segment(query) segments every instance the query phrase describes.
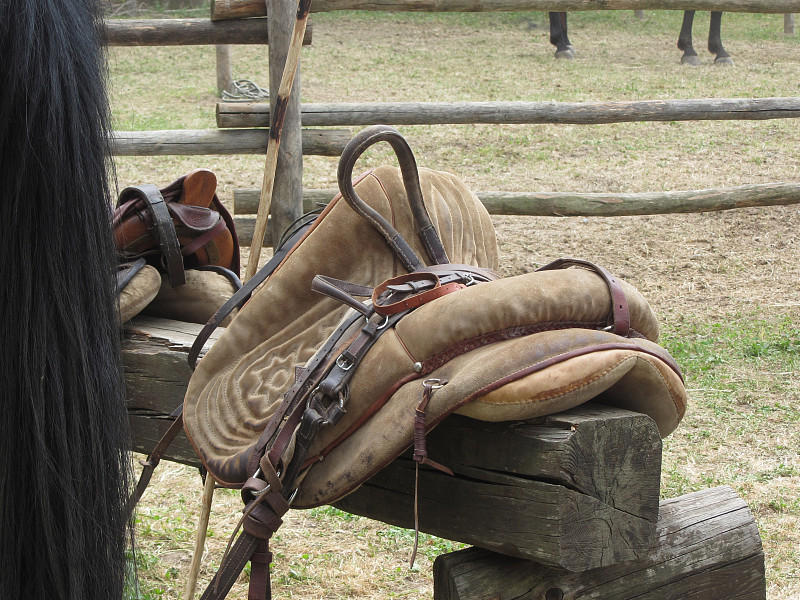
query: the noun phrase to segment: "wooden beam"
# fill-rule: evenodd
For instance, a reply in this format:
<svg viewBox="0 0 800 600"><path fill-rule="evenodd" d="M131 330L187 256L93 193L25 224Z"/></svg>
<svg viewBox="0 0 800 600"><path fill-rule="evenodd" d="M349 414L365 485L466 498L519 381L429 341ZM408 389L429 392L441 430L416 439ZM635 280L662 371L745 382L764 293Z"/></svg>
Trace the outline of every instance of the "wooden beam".
<svg viewBox="0 0 800 600"><path fill-rule="evenodd" d="M108 46L161 46L239 44L268 44L268 24L266 19L251 19L238 21L214 22L204 18L185 19L110 19L105 21L105 41ZM303 45L310 45L312 40L312 28L308 27L303 41Z"/></svg>
<svg viewBox="0 0 800 600"><path fill-rule="evenodd" d="M516 423L488 423L456 416L447 419L428 435L428 456L454 470L454 477L429 469L420 469L419 482L415 488L415 462L407 452L355 491L333 505L343 510L406 528L414 528L414 494L418 494L420 531L573 571L580 571L642 557L654 543L661 461L661 441L653 421L642 414L588 404L564 413Z"/></svg>
<svg viewBox="0 0 800 600"><path fill-rule="evenodd" d="M397 125L476 124L600 124L649 121L738 120L761 120L800 117L800 97L776 98L690 99L602 102L398 102L376 103L309 103L301 105L302 122L305 127L326 126L363 126L376 124ZM221 128L269 127L269 104L255 103L218 103L216 110L217 126Z"/></svg>
<svg viewBox="0 0 800 600"><path fill-rule="evenodd" d="M191 371L188 365L188 352L203 326L195 324L140 316L125 324L122 352L128 409L133 450L145 454L151 451L174 419L170 415L183 401ZM165 458L180 463L196 466L200 464L185 435L182 431L171 445ZM214 342L219 334L219 329L207 343L204 352Z"/></svg>
<svg viewBox="0 0 800 600"><path fill-rule="evenodd" d="M112 142L113 155L124 156L199 155L227 155L262 154L266 152L268 131L262 129L222 130L211 129L207 130L193 130L131 131L114 131ZM352 135L349 130L331 130L305 129L302 136L302 152L307 155L339 156Z"/></svg>
<svg viewBox="0 0 800 600"><path fill-rule="evenodd" d="M800 0L602 0L508 0L315 0L311 12L325 12L343 10L386 11L443 12L537 11L637 10L695 10L777 14L791 12L800 12ZM212 4L212 20L236 19L266 15L266 7L263 0L215 0Z"/></svg>
<svg viewBox="0 0 800 600"><path fill-rule="evenodd" d="M740 208L800 204L800 183L770 183L715 189L659 192L629 193L526 192L475 192L490 214L529 216L623 216L707 212ZM258 202L258 190L235 189L234 194L235 211L238 216L253 214ZM304 209L311 210L318 202L327 202L337 193L337 189L304 189ZM241 217L243 224L249 218Z"/></svg>
<svg viewBox="0 0 800 600"><path fill-rule="evenodd" d="M478 541L488 547L577 570L635 558L654 544L662 445L654 422L645 415L589 403L567 412L524 422L487 423L456 416L447 419L427 436L430 456L455 470L455 478L424 468L420 475L420 523L423 530L474 543ZM123 359L134 450L148 454L172 420L168 415L182 402L191 372L185 357L201 326L138 316L124 326ZM343 509L407 527L413 523L413 461L402 457L340 503ZM165 459L196 466L200 464L183 432L165 454Z"/></svg>
<svg viewBox="0 0 800 600"><path fill-rule="evenodd" d="M667 598L714 600L764 600L766 593L764 556L758 529L746 504L728 487L718 487L661 502L658 523L658 543L647 556L633 561L579 573L572 573L474 548L439 556L434 563L434 600L588 600L594 598L613 598L617 600L659 600Z"/></svg>
<svg viewBox="0 0 800 600"><path fill-rule="evenodd" d="M791 35L795 34L795 13L786 13L784 16L784 33Z"/></svg>

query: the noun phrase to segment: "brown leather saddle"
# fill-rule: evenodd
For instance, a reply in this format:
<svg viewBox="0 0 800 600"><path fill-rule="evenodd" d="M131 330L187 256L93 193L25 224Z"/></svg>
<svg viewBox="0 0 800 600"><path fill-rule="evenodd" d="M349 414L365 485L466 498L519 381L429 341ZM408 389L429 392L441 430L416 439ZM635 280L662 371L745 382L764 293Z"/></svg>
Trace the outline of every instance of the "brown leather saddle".
<svg viewBox="0 0 800 600"><path fill-rule="evenodd" d="M142 311L154 316L204 323L242 285L239 281L239 245L232 218L216 195L216 175L207 169L197 169L177 179L161 190L151 183L124 188L111 218L120 263L117 275L121 321L125 321Z"/></svg>
<svg viewBox="0 0 800 600"><path fill-rule="evenodd" d="M285 255L202 360L190 380L184 404L184 428L205 467L221 485L242 489L245 505L242 530L203 598L223 598L248 560L252 560L251 585L258 597L269 596L268 542L289 507L305 508L333 502L352 491L410 446L419 465L448 470L426 454L425 433L453 412L484 420L517 420L565 410L591 399L651 415L663 436L674 430L685 411L686 396L679 367L657 342L658 326L648 303L636 290L603 269L585 261L561 259L533 273L502 279L496 273L498 250L490 217L477 199L454 175L418 168L409 147L397 131L379 125L363 130L344 150L338 171L340 193ZM353 165L368 146L387 141L397 153L400 169L382 166L352 182Z"/></svg>

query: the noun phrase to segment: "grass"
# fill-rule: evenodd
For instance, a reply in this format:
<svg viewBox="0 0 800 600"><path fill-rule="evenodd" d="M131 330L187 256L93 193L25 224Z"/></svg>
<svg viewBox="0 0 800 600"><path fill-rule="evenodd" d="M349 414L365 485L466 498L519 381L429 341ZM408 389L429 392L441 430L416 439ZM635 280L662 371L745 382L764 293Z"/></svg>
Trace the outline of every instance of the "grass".
<svg viewBox="0 0 800 600"><path fill-rule="evenodd" d="M711 486L731 485L756 516L766 554L769 599L800 598L800 235L800 211L794 206L706 214L596 219L495 217L504 276L530 271L559 256L577 256L599 262L643 291L662 322L662 341L684 370L690 394L689 412L677 431L665 440L661 497L672 497ZM784 36L782 15L725 14L722 40L738 64L730 69L713 67L707 54L700 68L681 68L676 43L681 14L648 10L642 23L629 11L597 11L570 14L570 35L579 55L572 63L553 60L544 13L492 13L434 14L349 12L312 14L314 43L302 52L302 97L305 102L521 100L598 101L670 98L800 96L800 36ZM598 126L542 125L401 127L422 165L455 172L474 190L624 192L696 189L781 181L800 182L800 130L795 119L770 121L627 123ZM276 595L283 598L431 598L431 560L459 546L423 534L416 570L406 566L413 542L408 532L328 508L290 512L274 543ZM112 106L115 125L120 130L213 128L216 98L213 49L205 47L115 48L110 53ZM193 542L201 485L191 469L162 467L143 502L138 521L140 598L179 598ZM119 185L145 182L165 184L194 167L207 166L218 174L222 201L229 203L233 187L260 187L264 157L122 157L116 162ZM210 577L239 516L240 504L235 492L218 492L201 579ZM267 86L267 53L264 47L238 46L233 49L234 75ZM336 168L335 158L305 156L304 186L333 187ZM388 151L370 151L358 164L362 168L390 160ZM701 54L708 16L698 12L695 46ZM175 16L205 16L192 11ZM242 584L234 596L245 597Z"/></svg>

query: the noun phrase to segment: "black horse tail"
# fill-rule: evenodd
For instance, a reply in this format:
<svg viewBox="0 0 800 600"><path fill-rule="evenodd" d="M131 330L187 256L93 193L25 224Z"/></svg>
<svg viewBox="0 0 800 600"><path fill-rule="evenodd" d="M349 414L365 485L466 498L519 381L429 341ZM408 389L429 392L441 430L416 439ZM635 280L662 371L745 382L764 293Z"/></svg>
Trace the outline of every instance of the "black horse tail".
<svg viewBox="0 0 800 600"><path fill-rule="evenodd" d="M0 594L1 598L118 600L123 593L131 525L123 509L129 486L128 430L120 365L120 341L114 285L114 254L110 226L108 138L109 126L99 0L0 0L0 324Z"/></svg>

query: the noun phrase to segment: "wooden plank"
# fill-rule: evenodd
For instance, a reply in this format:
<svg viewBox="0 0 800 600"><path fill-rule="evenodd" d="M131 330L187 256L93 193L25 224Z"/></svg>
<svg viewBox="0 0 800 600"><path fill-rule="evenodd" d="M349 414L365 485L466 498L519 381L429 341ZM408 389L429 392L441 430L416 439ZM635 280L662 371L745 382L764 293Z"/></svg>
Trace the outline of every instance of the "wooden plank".
<svg viewBox="0 0 800 600"><path fill-rule="evenodd" d="M172 422L171 414L182 402L191 372L187 360L188 352L201 328L199 325L140 316L125 324L122 352L128 409L132 432L132 446L134 451L148 454ZM176 462L199 466L199 462L185 435L181 433L171 446L165 458ZM219 334L219 329L211 338L204 351L208 349Z"/></svg>
<svg viewBox="0 0 800 600"><path fill-rule="evenodd" d="M707 212L739 208L799 204L800 200L800 183L770 183L715 189L662 192L628 193L529 192L475 192L490 214L530 216L623 216ZM248 215L253 213L257 205L258 190L235 189L234 200L237 215ZM304 189L304 209L309 210L320 202L327 202L337 193L336 189ZM243 228L248 228L246 217L240 217Z"/></svg>
<svg viewBox="0 0 800 600"><path fill-rule="evenodd" d="M602 102L394 102L372 103L308 103L301 105L303 126L341 126L382 124L391 125L480 124L601 124L648 121L661 122L700 120L761 120L800 117L800 97L769 97L765 98L728 98L678 99ZM269 125L269 104L254 102L250 103L218 103L216 110L217 126L222 128L265 127Z"/></svg>
<svg viewBox="0 0 800 600"><path fill-rule="evenodd" d="M266 153L268 130L263 129L221 130L212 129L206 130L119 131L114 132L112 140L112 151L114 155L121 156L205 155L227 155L262 154ZM339 156L352 135L349 130L332 130L304 129L302 137L302 152L308 155Z"/></svg>
<svg viewBox="0 0 800 600"><path fill-rule="evenodd" d="M342 10L440 12L543 11L632 10L698 10L755 13L775 13L800 12L800 0L604 0L602 2L591 0L392 0L315 0L311 12L325 12ZM214 0L212 4L212 20L236 19L266 15L266 8L263 0Z"/></svg>
<svg viewBox="0 0 800 600"><path fill-rule="evenodd" d="M110 46L166 46L189 45L246 44L269 44L267 19L252 19L237 21L215 22L205 18L185 19L110 19L105 21L105 43ZM303 45L310 45L312 40L312 30L309 26L303 41Z"/></svg>
<svg viewBox="0 0 800 600"><path fill-rule="evenodd" d="M661 461L661 441L653 421L641 414L590 404L556 415L515 423L488 423L456 416L450 417L428 436L428 456L454 470L454 477L428 469L420 469L418 491L420 530L448 539L469 543L506 554L575 571L584 570L641 557L654 543ZM357 490L334 504L343 510L407 528L414 528L415 463L408 454L398 459Z"/></svg>
<svg viewBox="0 0 800 600"><path fill-rule="evenodd" d="M757 526L746 504L728 486L701 491L661 502L657 543L648 555L633 561L579 573L572 573L474 548L439 556L434 563L434 600L586 600L600 598L622 600L764 600L766 593L764 556Z"/></svg>

